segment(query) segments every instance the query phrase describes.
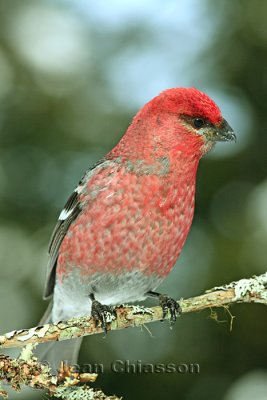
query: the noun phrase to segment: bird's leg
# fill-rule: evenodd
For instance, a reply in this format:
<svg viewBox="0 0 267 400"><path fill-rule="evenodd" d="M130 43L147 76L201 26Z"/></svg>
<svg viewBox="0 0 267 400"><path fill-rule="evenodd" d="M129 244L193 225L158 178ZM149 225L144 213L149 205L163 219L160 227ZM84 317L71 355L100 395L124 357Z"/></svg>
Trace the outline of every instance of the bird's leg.
<svg viewBox="0 0 267 400"><path fill-rule="evenodd" d="M163 315L163 320L166 316L169 309L170 313L170 323L173 324L176 322L177 317L181 315L182 311L180 306L177 301L170 297L164 294L161 294L157 292L151 291L150 291L146 293L146 294L151 297L156 297L159 301L160 306L162 307Z"/></svg>
<svg viewBox="0 0 267 400"><path fill-rule="evenodd" d="M107 332L107 324L111 322L112 320L116 318L116 311L110 306L109 306L102 304L96 300L94 295L92 292L89 296L92 302L91 314L95 321L95 324L96 328L99 322L100 322L106 336Z"/></svg>

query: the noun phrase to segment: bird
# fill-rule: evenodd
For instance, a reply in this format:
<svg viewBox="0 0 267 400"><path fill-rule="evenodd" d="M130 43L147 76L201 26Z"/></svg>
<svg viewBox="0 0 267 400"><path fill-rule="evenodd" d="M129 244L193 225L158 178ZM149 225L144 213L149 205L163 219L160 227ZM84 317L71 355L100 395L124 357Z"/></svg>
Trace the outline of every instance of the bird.
<svg viewBox="0 0 267 400"><path fill-rule="evenodd" d="M217 142L226 142L236 140L234 131L222 116L220 109L208 95L195 88L172 88L163 91L147 103L137 112L128 128L116 146L93 167L88 169L67 201L59 217L50 241L46 283L44 294L45 299L52 298L50 305L41 323L54 322L91 314L102 327L107 330L107 313L114 313L114 305L143 301L149 296L157 297L163 310L163 319L170 310L170 319L173 324L181 311L178 303L167 295L158 293L156 289L169 274L179 257L192 223L194 212L197 168L201 157L210 151ZM62 358L64 353L71 363L77 362L81 339L61 342L65 349L59 352Z"/></svg>

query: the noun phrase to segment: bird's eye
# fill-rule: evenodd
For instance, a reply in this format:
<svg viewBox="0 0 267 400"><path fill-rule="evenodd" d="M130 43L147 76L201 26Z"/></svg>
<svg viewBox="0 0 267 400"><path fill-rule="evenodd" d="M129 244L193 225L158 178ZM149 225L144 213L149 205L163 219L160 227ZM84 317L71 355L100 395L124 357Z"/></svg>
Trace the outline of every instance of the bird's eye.
<svg viewBox="0 0 267 400"><path fill-rule="evenodd" d="M205 125L205 121L201 118L195 118L193 121L194 126L198 129L199 129Z"/></svg>

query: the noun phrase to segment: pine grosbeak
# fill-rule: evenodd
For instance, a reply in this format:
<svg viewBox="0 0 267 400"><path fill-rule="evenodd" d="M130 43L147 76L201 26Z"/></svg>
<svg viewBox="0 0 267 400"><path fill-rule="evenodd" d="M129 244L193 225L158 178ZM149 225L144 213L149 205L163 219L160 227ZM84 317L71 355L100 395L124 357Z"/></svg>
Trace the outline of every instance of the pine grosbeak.
<svg viewBox="0 0 267 400"><path fill-rule="evenodd" d="M137 113L128 129L117 145L101 160L92 168L87 171L70 197L60 215L50 243L47 282L45 293L46 298L53 296L51 315L47 313L45 319L55 321L91 314L106 328L105 314L112 305L144 300L148 295L157 296L165 314L169 307L173 322L179 311L179 306L175 301L154 291L171 271L181 251L191 226L194 210L196 178L197 169L200 158L211 149L217 141L229 141L235 139L233 131L223 118L217 105L205 94L194 88L173 88L165 91L150 101ZM64 354L60 351L61 358L66 357L72 362L76 360L80 342L66 341Z"/></svg>

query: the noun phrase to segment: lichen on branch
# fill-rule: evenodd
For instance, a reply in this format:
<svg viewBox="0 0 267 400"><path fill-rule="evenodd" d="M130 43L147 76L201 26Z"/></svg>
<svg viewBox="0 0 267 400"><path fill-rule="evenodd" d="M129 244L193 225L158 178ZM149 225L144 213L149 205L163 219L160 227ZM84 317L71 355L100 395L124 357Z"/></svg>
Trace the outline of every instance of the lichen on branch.
<svg viewBox="0 0 267 400"><path fill-rule="evenodd" d="M227 306L236 303L259 303L267 305L267 272L259 276L255 276L249 279L244 279L222 286L216 287L207 291L202 295L186 299L181 299L178 301L183 314L203 310L207 308L220 307ZM28 329L13 331L0 336L0 348L22 347L28 344L42 343L46 342L66 340L99 333L103 332L102 326L95 326L94 320L89 316L74 318L67 321L63 321L53 324L47 324ZM116 308L117 318L112 320L108 326L108 330L117 330L141 325L162 320L162 310L159 306L148 308L137 306L120 306Z"/></svg>
<svg viewBox="0 0 267 400"><path fill-rule="evenodd" d="M103 332L101 326L95 326L94 318L88 317L75 318L53 324L47 324L27 329L10 332L0 336L0 348L23 347L20 357L16 360L6 356L0 356L0 379L11 386L14 390L19 390L22 384L38 389L46 389L50 395L64 399L93 399L118 400L116 396L107 396L101 391L96 391L83 383L93 382L96 378L96 374L80 374L76 371L71 370L71 366L61 365L57 375L52 375L49 367L41 363L34 357L32 351L40 343L71 339ZM267 273L248 279L244 279L208 290L202 295L178 301L183 314L212 308L225 307L237 303L258 303L267 305ZM112 320L108 325L108 330L117 330L141 325L161 320L163 316L161 307L146 308L141 306L120 306L116 308L117 318ZM8 393L0 387L0 396L6 397Z"/></svg>

